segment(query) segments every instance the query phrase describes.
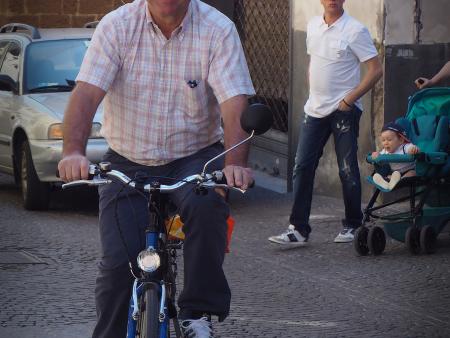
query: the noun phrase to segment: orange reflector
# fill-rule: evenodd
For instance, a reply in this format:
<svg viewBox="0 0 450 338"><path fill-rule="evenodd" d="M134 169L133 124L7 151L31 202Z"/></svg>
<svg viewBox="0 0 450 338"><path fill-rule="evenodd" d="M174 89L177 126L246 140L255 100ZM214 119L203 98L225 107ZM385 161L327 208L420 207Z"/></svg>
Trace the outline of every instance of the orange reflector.
<svg viewBox="0 0 450 338"><path fill-rule="evenodd" d="M166 219L165 224L169 235L169 239L174 240L185 240L185 235L182 230L183 224L179 215ZM233 218L230 215L227 220L227 242L225 252L229 254L230 250L229 247L230 245L235 222Z"/></svg>

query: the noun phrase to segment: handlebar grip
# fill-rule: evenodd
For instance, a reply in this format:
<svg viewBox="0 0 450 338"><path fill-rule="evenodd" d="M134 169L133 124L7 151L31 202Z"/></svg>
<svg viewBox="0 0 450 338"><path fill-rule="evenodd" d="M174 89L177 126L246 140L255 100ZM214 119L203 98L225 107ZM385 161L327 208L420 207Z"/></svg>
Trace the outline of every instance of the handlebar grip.
<svg viewBox="0 0 450 338"><path fill-rule="evenodd" d="M227 184L226 176L224 175L222 171L218 170L219 171L215 171L212 173L213 179L213 181L218 184Z"/></svg>
<svg viewBox="0 0 450 338"><path fill-rule="evenodd" d="M212 174L214 178L214 182L218 184L227 184L226 176L224 175L222 171L216 171L212 173ZM247 187L249 188L253 188L255 185L255 180L253 180L251 184Z"/></svg>
<svg viewBox="0 0 450 338"><path fill-rule="evenodd" d="M89 164L88 177L88 179L92 179L95 175L96 174L97 166L93 164ZM60 178L59 170L57 167L55 174L57 178Z"/></svg>

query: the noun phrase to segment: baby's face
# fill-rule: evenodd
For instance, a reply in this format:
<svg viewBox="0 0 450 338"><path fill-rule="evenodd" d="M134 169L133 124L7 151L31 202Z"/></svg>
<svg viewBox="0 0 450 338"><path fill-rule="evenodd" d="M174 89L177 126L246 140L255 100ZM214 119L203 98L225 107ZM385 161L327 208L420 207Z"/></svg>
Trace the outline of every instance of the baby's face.
<svg viewBox="0 0 450 338"><path fill-rule="evenodd" d="M389 153L393 153L398 147L404 143L402 138L395 132L390 130L386 130L381 133L381 142L384 149Z"/></svg>

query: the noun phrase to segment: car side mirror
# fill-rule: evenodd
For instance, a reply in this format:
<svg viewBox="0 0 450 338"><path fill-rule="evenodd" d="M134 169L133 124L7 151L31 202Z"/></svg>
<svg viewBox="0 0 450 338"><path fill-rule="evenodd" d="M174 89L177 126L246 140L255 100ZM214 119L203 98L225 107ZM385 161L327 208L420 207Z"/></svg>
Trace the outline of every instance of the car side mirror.
<svg viewBox="0 0 450 338"><path fill-rule="evenodd" d="M18 92L17 84L10 76L6 75L0 75L0 90L3 91L11 91L15 93Z"/></svg>

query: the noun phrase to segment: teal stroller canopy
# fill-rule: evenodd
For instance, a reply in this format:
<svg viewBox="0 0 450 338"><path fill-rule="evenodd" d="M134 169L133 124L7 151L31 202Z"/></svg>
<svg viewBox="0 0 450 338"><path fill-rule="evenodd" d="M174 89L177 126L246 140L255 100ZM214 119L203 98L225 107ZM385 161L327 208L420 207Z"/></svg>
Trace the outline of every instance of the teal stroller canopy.
<svg viewBox="0 0 450 338"><path fill-rule="evenodd" d="M411 120L420 116L428 115L441 116L445 116L450 117L450 88L444 87L440 88L431 88L422 90L418 92L411 96L409 100L407 112L405 117L409 120Z"/></svg>

